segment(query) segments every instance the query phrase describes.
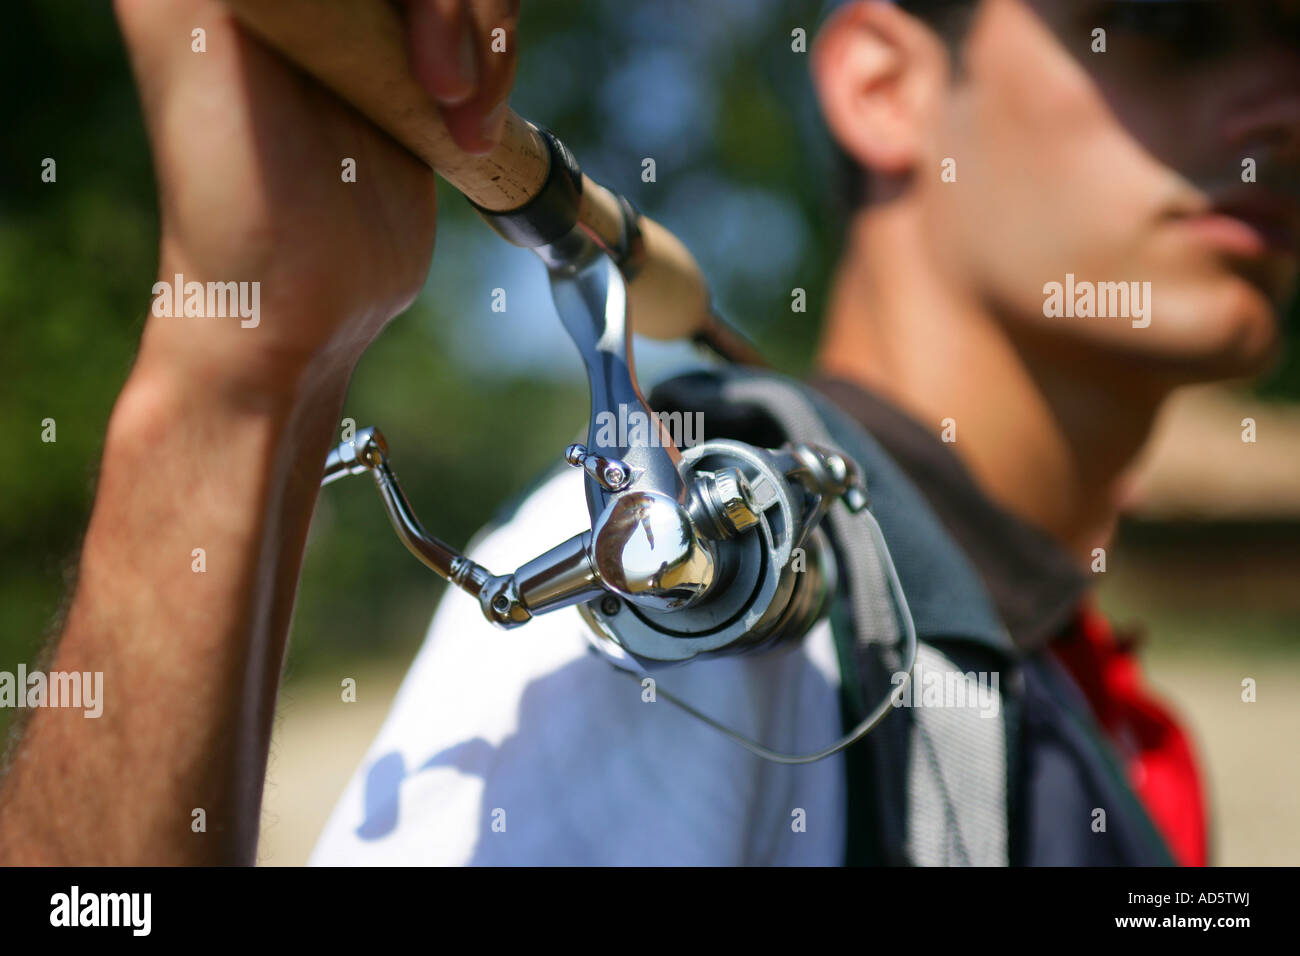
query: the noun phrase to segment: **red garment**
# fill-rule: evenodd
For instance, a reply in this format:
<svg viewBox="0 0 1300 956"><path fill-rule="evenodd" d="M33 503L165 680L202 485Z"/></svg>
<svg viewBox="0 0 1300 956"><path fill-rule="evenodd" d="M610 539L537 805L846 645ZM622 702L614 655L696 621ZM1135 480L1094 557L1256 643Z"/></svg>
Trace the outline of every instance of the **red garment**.
<svg viewBox="0 0 1300 956"><path fill-rule="evenodd" d="M1104 731L1122 755L1132 786L1168 845L1174 858L1184 866L1206 866L1208 837L1204 792L1191 742L1169 709L1144 689L1140 665L1131 642L1118 641L1107 619L1090 604L1083 604L1066 634L1052 644L1052 649L1083 691Z"/></svg>

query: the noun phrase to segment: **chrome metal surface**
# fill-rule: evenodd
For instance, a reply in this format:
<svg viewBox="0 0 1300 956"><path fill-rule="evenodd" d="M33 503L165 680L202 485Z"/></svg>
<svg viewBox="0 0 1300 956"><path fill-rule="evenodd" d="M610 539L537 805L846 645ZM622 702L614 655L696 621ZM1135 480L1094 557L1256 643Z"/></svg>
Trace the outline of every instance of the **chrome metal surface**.
<svg viewBox="0 0 1300 956"><path fill-rule="evenodd" d="M715 556L714 583L708 594L691 604L666 610L631 601L615 615L608 615L598 601L579 607L595 634L595 645L616 660L626 656L644 663L686 661L703 654L732 653L762 646L795 634L797 628L812 624L801 611L820 607L827 589L826 560L816 552L822 541L793 561L796 536L803 526L806 493L801 483L786 476L786 470L803 468L793 457L769 452L736 441L718 440L691 447L682 454L682 478L692 486L690 521L698 529L717 529L712 538L705 538ZM712 498L716 475L730 470L743 477L757 522L742 532L717 527L724 520Z"/></svg>
<svg viewBox="0 0 1300 956"><path fill-rule="evenodd" d="M631 472L623 491L651 490L667 496L684 505L688 495L677 468L680 456L667 430L651 412L636 383L626 311L626 282L613 261L593 247L590 258L572 267L551 270L551 288L557 312L579 352L588 376L591 409L585 453L620 462ZM586 485L589 515L594 524L614 493L593 478Z"/></svg>
<svg viewBox="0 0 1300 956"><path fill-rule="evenodd" d="M328 455L322 485L344 476L371 471L389 519L399 538L419 560L449 582L477 598L486 619L507 629L526 623L534 615L594 598L604 592L587 556L592 534L585 531L522 566L515 575L495 575L426 531L415 514L388 462L387 442L376 428L360 429L353 440L341 443Z"/></svg>
<svg viewBox="0 0 1300 956"><path fill-rule="evenodd" d="M360 474L370 469L371 463L361 457L363 453L370 455L386 455L387 447L382 435L376 429L369 428L359 431L352 440L343 442L330 452L327 458L321 483L322 487L347 476Z"/></svg>
<svg viewBox="0 0 1300 956"><path fill-rule="evenodd" d="M703 499L713 511L716 525L726 537L746 531L759 522L759 516L755 510L752 491L744 474L739 468L727 467L712 473L702 473L698 476L703 489L707 492L707 497Z"/></svg>
<svg viewBox="0 0 1300 956"><path fill-rule="evenodd" d="M608 491L615 492L625 490L631 482L634 475L632 467L621 460L608 458L588 452L585 446L578 442L567 446L564 457L567 463L574 467L582 468L592 480L596 481Z"/></svg>
<svg viewBox="0 0 1300 956"><path fill-rule="evenodd" d="M520 567L515 573L519 594L524 604L532 614L539 614L602 596L605 592L588 556L592 539L592 532L584 531Z"/></svg>
<svg viewBox="0 0 1300 956"><path fill-rule="evenodd" d="M590 561L606 587L640 607L658 611L672 611L691 606L703 598L714 581L716 562L712 545L699 535L685 508L675 500L656 491L628 491L613 499L597 519L591 535Z"/></svg>

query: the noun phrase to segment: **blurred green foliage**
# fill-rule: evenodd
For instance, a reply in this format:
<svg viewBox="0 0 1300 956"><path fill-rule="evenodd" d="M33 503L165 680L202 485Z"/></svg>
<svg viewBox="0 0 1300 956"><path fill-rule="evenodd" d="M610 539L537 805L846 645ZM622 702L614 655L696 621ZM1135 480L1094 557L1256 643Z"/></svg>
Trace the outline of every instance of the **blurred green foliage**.
<svg viewBox="0 0 1300 956"><path fill-rule="evenodd" d="M0 45L0 84L8 96L0 171L0 311L5 331L0 357L0 416L7 440L0 444L0 670L31 660L54 625L90 505L104 428L115 396L129 370L156 270L156 208L146 142L131 80L109 5L74 0L10 4ZM525 2L520 37L522 60L513 102L520 112L560 132L590 173L677 231L698 254L721 306L785 371L801 371L809 359L839 241L829 155L808 85L806 56L791 51L791 29L814 30L820 1L736 0L713 2ZM451 191L444 189L438 253L426 295L370 350L354 381L345 413L360 424L380 424L393 444L396 466L428 527L458 545L558 456L586 419L586 387L553 348L532 352L488 305L492 286L533 297L541 272L526 256L492 239ZM408 656L417 648L442 585L393 538L368 481L329 488L313 527L295 619L290 668L295 673L339 667L369 656ZM1273 391L1295 396L1300 370L1293 356ZM790 288L807 290L808 313L790 314ZM45 156L58 162L57 184L39 181ZM641 182L641 159L656 157L657 182ZM57 443L38 440L44 418L57 421ZM529 322L545 323L547 303L530 302ZM539 334L564 345L558 323Z"/></svg>

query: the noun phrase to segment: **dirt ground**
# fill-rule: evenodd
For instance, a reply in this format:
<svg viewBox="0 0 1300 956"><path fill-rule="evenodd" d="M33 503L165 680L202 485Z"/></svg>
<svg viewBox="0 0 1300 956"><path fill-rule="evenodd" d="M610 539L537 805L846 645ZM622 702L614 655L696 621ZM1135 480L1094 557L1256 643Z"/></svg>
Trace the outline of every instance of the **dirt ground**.
<svg viewBox="0 0 1300 956"><path fill-rule="evenodd" d="M1296 795L1300 788L1300 672L1295 655L1256 656L1249 667L1225 666L1221 660L1201 653L1179 658L1168 651L1152 653L1148 672L1150 681L1194 729L1209 779L1211 815L1211 860L1217 865L1300 865L1300 810ZM1243 703L1241 681L1247 677L1256 680L1256 702Z"/></svg>
<svg viewBox="0 0 1300 956"><path fill-rule="evenodd" d="M1300 814L1296 799L1300 776L1297 742L1300 738L1300 672L1294 657L1255 657L1255 673L1241 673L1206 653L1175 655L1166 650L1151 655L1149 671L1151 682L1179 709L1195 731L1209 775L1213 813L1213 861L1223 865L1300 865ZM290 684L281 695L264 806L260 860L263 865L298 865L305 862L337 798L382 723L401 677L400 671L386 670L357 675L357 701L344 704L339 687L323 683ZM1257 702L1248 704L1241 701L1241 679L1252 676L1257 682Z"/></svg>

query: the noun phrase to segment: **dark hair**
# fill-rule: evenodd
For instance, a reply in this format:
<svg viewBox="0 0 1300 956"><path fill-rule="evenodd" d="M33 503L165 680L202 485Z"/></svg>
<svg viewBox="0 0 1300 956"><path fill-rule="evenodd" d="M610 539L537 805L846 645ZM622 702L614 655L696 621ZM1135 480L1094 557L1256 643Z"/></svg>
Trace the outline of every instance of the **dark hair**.
<svg viewBox="0 0 1300 956"><path fill-rule="evenodd" d="M947 45L956 70L961 70L960 48L969 28L974 10L979 0L899 0L897 5L932 28ZM869 198L870 174L855 160L835 144L839 193L843 201L842 208L847 216L861 207Z"/></svg>

